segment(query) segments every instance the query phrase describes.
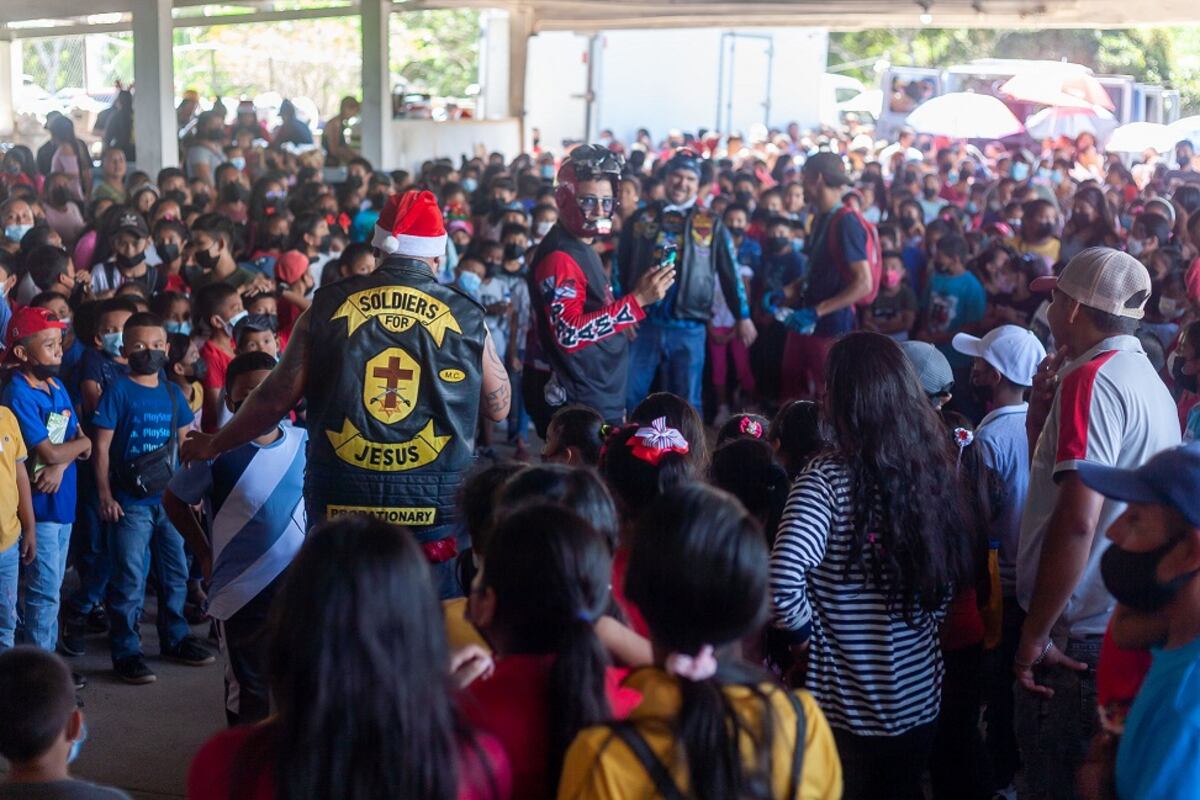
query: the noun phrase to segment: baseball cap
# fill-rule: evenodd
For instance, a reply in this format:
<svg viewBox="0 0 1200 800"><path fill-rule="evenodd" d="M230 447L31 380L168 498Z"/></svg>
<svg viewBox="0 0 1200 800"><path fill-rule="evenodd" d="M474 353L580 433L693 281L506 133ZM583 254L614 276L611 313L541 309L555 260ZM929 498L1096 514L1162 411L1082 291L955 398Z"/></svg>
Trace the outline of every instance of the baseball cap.
<svg viewBox="0 0 1200 800"><path fill-rule="evenodd" d="M1031 331L1015 325L1003 325L991 331L981 338L958 332L951 342L955 350L961 353L983 359L1010 381L1020 386L1031 386L1038 367L1046 355L1043 345Z"/></svg>
<svg viewBox="0 0 1200 800"><path fill-rule="evenodd" d="M912 365L924 392L930 396L951 393L955 379L947 358L935 347L929 343L912 340L900 343L900 347Z"/></svg>
<svg viewBox="0 0 1200 800"><path fill-rule="evenodd" d="M1140 467L1132 470L1106 466L1090 462L1080 462L1077 467L1080 478L1085 485L1107 497L1123 502L1162 505L1174 508L1194 527L1200 527L1200 442L1194 442L1161 451Z"/></svg>
<svg viewBox="0 0 1200 800"><path fill-rule="evenodd" d="M290 250L281 254L275 264L275 274L277 279L289 284L294 283L300 279L309 269L308 257L303 253L297 250Z"/></svg>
<svg viewBox="0 0 1200 800"><path fill-rule="evenodd" d="M690 171L699 176L701 172L700 159L697 153L688 148L681 148L675 152L667 162L666 167L666 173L672 173L678 171Z"/></svg>
<svg viewBox="0 0 1200 800"><path fill-rule="evenodd" d="M57 320L53 313L45 308L40 307L24 306L15 311L10 321L6 338L6 360L13 360L13 348L19 341L48 329L66 330L67 324Z"/></svg>
<svg viewBox="0 0 1200 800"><path fill-rule="evenodd" d="M113 225L112 231L110 235L115 235L122 232L131 232L139 238L148 238L150 234L147 224L141 214L131 210L128 210L121 213Z"/></svg>
<svg viewBox="0 0 1200 800"><path fill-rule="evenodd" d="M1115 316L1137 319L1143 319L1145 305L1151 293L1151 280L1145 265L1127 253L1106 247L1092 247L1082 251L1069 261L1058 277L1046 276L1034 279L1029 286L1033 292L1045 292L1057 288L1069 297L1084 305Z"/></svg>
<svg viewBox="0 0 1200 800"><path fill-rule="evenodd" d="M819 152L807 158L802 169L805 175L821 175L828 186L843 186L849 184L850 180L846 174L844 162L840 155L830 152Z"/></svg>

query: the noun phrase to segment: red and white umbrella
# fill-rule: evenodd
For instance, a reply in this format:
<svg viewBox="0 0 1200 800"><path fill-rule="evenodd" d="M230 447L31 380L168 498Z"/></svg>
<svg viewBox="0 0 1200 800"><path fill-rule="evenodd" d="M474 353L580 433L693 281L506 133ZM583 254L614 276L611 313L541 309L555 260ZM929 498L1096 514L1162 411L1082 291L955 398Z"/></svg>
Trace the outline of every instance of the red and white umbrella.
<svg viewBox="0 0 1200 800"><path fill-rule="evenodd" d="M954 139L999 139L1022 132L1023 128L1020 122L1002 101L990 95L962 92L956 92L935 97L924 103L909 114L906 124L918 132L943 136Z"/></svg>
<svg viewBox="0 0 1200 800"><path fill-rule="evenodd" d="M1026 131L1035 139L1054 139L1063 136L1073 139L1083 133L1089 133L1101 140L1108 136L1119 124L1112 114L1101 107L1094 106L1090 109L1055 107L1048 107L1028 117L1025 122Z"/></svg>
<svg viewBox="0 0 1200 800"><path fill-rule="evenodd" d="M1095 106L1111 111L1116 110L1111 97L1095 77L1080 69L1053 68L1049 69L1035 69L1016 75L1004 83L999 90L1001 94L1014 100L1050 106L1090 109Z"/></svg>

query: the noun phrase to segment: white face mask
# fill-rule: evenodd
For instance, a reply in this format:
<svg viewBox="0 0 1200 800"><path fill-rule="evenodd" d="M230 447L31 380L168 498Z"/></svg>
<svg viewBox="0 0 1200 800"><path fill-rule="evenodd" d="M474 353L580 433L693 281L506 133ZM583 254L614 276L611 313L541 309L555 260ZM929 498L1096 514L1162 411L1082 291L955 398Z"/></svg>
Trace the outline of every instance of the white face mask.
<svg viewBox="0 0 1200 800"><path fill-rule="evenodd" d="M1145 246L1143 240L1134 239L1130 239L1127 246L1128 253L1136 258L1143 254L1145 251Z"/></svg>

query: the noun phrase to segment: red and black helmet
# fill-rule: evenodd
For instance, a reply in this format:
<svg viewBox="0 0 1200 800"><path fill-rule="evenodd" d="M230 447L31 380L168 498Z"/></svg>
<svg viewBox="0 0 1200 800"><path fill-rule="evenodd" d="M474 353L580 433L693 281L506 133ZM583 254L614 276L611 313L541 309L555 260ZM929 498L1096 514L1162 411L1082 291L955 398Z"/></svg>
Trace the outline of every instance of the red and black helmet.
<svg viewBox="0 0 1200 800"><path fill-rule="evenodd" d="M610 234L612 228L611 215L590 220L579 202L577 190L581 182L608 179L612 185L615 211L618 185L624 165L624 159L619 155L600 145L582 145L573 150L558 171L555 195L559 213L559 221L568 232L577 237L591 237Z"/></svg>

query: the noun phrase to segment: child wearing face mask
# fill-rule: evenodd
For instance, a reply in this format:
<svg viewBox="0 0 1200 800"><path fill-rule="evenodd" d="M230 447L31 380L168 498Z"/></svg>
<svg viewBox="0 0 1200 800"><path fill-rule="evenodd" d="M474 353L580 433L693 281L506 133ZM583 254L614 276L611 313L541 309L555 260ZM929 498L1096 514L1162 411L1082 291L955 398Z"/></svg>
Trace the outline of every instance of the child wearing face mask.
<svg viewBox="0 0 1200 800"><path fill-rule="evenodd" d="M206 365L199 355L199 349L190 337L181 333L168 333L168 360L166 371L167 379L178 386L183 393L194 416L191 429L200 430L204 396L204 388L201 380L206 372Z"/></svg>
<svg viewBox="0 0 1200 800"><path fill-rule="evenodd" d="M897 251L885 251L882 255L883 267L879 292L874 302L864 314L863 324L866 330L884 334L898 342L907 341L916 319L918 305L915 293L906 278L907 273L901 253Z"/></svg>
<svg viewBox="0 0 1200 800"><path fill-rule="evenodd" d="M986 293L979 279L964 267L968 252L965 240L957 234L949 234L939 239L934 260L934 271L922 304L922 318L917 338L935 345L945 356L954 372L955 384L962 386L968 385L971 366L971 358L954 350L950 342L956 333L981 321L986 311Z"/></svg>
<svg viewBox="0 0 1200 800"><path fill-rule="evenodd" d="M167 287L167 270L146 264L146 252L150 239L150 232L143 217L131 208L117 215L110 238L112 256L91 271L91 286L93 294L99 298L112 297L119 287L127 283L136 283L142 286L148 296Z"/></svg>
<svg viewBox="0 0 1200 800"><path fill-rule="evenodd" d="M225 387L225 372L235 355L234 328L246 315L241 296L236 289L226 283L216 282L208 285L196 293L195 300L196 318L196 333L208 337L200 349L200 356L206 364L206 373L203 379L205 394L203 425L205 432L215 432L219 426L222 391Z"/></svg>

